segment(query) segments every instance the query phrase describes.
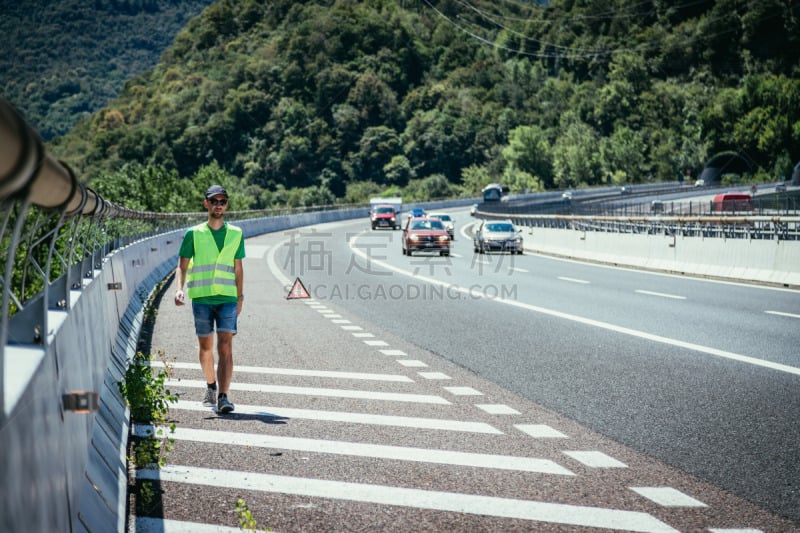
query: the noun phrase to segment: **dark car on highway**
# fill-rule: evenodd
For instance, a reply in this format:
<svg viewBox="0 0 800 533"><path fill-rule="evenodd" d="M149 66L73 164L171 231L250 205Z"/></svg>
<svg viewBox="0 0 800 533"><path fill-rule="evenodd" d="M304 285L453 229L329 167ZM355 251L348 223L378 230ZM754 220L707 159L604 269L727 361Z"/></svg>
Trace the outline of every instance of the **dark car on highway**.
<svg viewBox="0 0 800 533"><path fill-rule="evenodd" d="M443 256L449 256L451 239L441 220L437 218L420 217L416 218L409 217L407 220L402 232L402 251L404 255L411 255L416 251L430 251L437 252Z"/></svg>

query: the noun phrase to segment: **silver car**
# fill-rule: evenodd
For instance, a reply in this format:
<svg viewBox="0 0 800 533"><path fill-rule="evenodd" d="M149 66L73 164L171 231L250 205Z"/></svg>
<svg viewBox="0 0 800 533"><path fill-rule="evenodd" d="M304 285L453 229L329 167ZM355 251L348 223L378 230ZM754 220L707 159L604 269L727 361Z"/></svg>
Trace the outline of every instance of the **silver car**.
<svg viewBox="0 0 800 533"><path fill-rule="evenodd" d="M437 212L433 212L435 213L430 213L426 216L433 218L437 218L441 220L445 228L450 236L451 240L454 239L455 227L454 225L455 221L449 214L445 213Z"/></svg>
<svg viewBox="0 0 800 533"><path fill-rule="evenodd" d="M473 235L473 244L474 252L483 254L489 251L505 251L519 254L523 254L523 239L520 230L516 229L510 220L482 220L477 225Z"/></svg>

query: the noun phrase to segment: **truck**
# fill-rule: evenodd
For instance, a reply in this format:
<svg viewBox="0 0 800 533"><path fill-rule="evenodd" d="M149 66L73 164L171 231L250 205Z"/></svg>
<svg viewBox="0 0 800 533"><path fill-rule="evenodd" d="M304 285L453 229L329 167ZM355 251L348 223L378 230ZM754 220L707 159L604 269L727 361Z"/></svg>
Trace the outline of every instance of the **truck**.
<svg viewBox="0 0 800 533"><path fill-rule="evenodd" d="M712 212L749 212L753 210L752 196L748 193L736 193L729 192L715 195L712 201Z"/></svg>
<svg viewBox="0 0 800 533"><path fill-rule="evenodd" d="M399 229L400 225L400 215L402 208L402 197L376 197L370 199L370 210L369 214L372 231L381 228Z"/></svg>

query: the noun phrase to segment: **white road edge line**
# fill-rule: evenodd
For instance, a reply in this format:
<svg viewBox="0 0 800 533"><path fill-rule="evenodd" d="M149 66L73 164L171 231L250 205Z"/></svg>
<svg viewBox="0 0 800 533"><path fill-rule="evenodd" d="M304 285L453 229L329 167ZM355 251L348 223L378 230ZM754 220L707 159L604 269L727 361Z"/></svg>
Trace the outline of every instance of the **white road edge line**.
<svg viewBox="0 0 800 533"><path fill-rule="evenodd" d="M796 314L777 311L767 310L766 309L765 313L768 314L787 317L800 319L800 314Z"/></svg>
<svg viewBox="0 0 800 533"><path fill-rule="evenodd" d="M800 368L751 357L693 343L674 339L575 315L541 307L487 294L479 295L474 294L467 288L454 285L431 277L413 273L372 257L367 257L364 251L353 245L354 241L362 234L357 234L351 237L349 244L352 252L383 267L428 283L443 286L449 290L461 292L470 296L483 298L535 312L639 338L703 353L710 355L800 376Z"/></svg>
<svg viewBox="0 0 800 533"><path fill-rule="evenodd" d="M660 297L673 299L686 300L687 298L683 296L675 295L664 293L656 292L645 290L635 290L634 292L639 294L655 296Z"/></svg>
<svg viewBox="0 0 800 533"><path fill-rule="evenodd" d="M557 279L564 281L581 284L590 284L590 282L588 281L574 278L558 276Z"/></svg>
<svg viewBox="0 0 800 533"><path fill-rule="evenodd" d="M186 466L168 465L159 469L137 470L137 479L184 483L314 497L425 509L590 527L653 533L677 533L677 531L649 514L640 512L475 495L357 483L210 469Z"/></svg>

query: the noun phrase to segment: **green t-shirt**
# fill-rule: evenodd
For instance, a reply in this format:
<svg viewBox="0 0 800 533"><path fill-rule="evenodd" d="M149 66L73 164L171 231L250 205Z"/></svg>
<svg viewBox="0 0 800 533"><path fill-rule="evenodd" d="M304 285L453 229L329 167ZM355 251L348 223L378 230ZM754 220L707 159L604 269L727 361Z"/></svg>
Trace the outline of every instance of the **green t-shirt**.
<svg viewBox="0 0 800 533"><path fill-rule="evenodd" d="M194 255L194 246L193 229L190 228L185 234L179 252L179 256L185 258L192 258ZM238 298L219 295L192 299L195 303L215 305L222 303L236 303ZM220 251L223 247L227 230L227 221L219 230L209 229ZM235 259L241 259L245 258L244 239L243 237L234 256Z"/></svg>

